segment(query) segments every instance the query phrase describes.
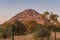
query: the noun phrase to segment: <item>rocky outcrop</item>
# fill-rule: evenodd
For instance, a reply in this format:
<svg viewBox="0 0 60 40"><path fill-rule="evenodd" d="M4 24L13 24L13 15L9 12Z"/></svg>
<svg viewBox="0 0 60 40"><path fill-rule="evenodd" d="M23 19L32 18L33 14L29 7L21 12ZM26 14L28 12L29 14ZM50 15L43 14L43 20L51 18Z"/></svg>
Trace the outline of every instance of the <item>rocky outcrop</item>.
<svg viewBox="0 0 60 40"><path fill-rule="evenodd" d="M9 22L13 22L15 19L20 21L24 23L25 21L32 20L32 19L37 21L37 23L44 24L46 20L47 19L43 19L42 16L42 14L41 14L36 11L32 9L28 9L26 10L25 10L17 14L10 19Z"/></svg>

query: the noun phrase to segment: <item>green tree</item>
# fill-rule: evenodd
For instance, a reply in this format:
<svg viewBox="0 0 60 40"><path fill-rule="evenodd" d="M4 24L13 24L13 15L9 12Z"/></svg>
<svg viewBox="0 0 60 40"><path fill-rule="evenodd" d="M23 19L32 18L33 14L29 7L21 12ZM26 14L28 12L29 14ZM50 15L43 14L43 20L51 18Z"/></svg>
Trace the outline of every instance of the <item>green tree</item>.
<svg viewBox="0 0 60 40"><path fill-rule="evenodd" d="M59 16L55 14L51 14L50 16L50 20L52 24L53 26L54 24L55 36L55 40L56 40L56 26L57 28L56 24L57 25L56 21L58 21L58 18Z"/></svg>
<svg viewBox="0 0 60 40"><path fill-rule="evenodd" d="M37 23L36 20L29 20L25 22L25 26L27 27L28 32L33 32L37 29L35 28Z"/></svg>
<svg viewBox="0 0 60 40"><path fill-rule="evenodd" d="M43 13L45 14L42 15L44 15L46 19L48 19L48 15L51 14L47 11Z"/></svg>
<svg viewBox="0 0 60 40"><path fill-rule="evenodd" d="M6 27L6 29L5 27L2 33L3 38L5 38L9 37L9 39L12 35L12 24L8 23L6 25L4 24Z"/></svg>
<svg viewBox="0 0 60 40"><path fill-rule="evenodd" d="M50 37L50 33L51 34L49 30L44 27L43 25L39 24L37 24L36 29L36 34L34 35L37 35L37 38L41 37L42 39L40 40L45 40L42 38L46 37ZM35 39L36 39L36 38L35 37Z"/></svg>
<svg viewBox="0 0 60 40"><path fill-rule="evenodd" d="M14 27L14 31L15 35L21 35L26 33L26 28L24 24L17 20L14 20L14 24L13 22Z"/></svg>

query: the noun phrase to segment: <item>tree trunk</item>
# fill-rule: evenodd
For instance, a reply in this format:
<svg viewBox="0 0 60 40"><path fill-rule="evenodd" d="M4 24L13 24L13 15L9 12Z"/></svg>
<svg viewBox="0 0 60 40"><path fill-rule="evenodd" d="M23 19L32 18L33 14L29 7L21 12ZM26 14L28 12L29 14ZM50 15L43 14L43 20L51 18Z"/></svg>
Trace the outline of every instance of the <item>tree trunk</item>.
<svg viewBox="0 0 60 40"><path fill-rule="evenodd" d="M42 39L40 40L43 40L43 36Z"/></svg>
<svg viewBox="0 0 60 40"><path fill-rule="evenodd" d="M14 40L14 25L12 28L12 40Z"/></svg>
<svg viewBox="0 0 60 40"><path fill-rule="evenodd" d="M56 27L55 29L55 40L56 40Z"/></svg>

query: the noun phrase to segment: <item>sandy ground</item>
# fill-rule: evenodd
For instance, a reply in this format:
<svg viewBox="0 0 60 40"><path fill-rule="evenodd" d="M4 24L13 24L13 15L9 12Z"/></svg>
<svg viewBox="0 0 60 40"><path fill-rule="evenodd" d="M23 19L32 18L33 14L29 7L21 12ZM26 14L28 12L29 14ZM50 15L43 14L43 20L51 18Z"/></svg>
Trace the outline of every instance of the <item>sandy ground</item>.
<svg viewBox="0 0 60 40"><path fill-rule="evenodd" d="M15 35L14 40L34 40L33 35L34 34L27 34L29 35L21 36L16 36Z"/></svg>
<svg viewBox="0 0 60 40"><path fill-rule="evenodd" d="M33 35L34 34L27 34L29 35L21 36L16 36L15 35L14 40L34 40ZM53 40L55 35L54 34L56 33L52 32L51 36L51 40L52 38ZM57 32L57 36L55 37L60 38L60 32Z"/></svg>
<svg viewBox="0 0 60 40"><path fill-rule="evenodd" d="M34 34L27 34L29 35L18 36L14 36L14 40L34 40L33 35ZM52 32L51 36L51 40L54 39L55 35L54 34L56 33ZM57 32L57 36L55 37L60 38L60 32ZM0 39L1 40L13 40L11 39Z"/></svg>
<svg viewBox="0 0 60 40"><path fill-rule="evenodd" d="M60 32L56 32L56 37L56 38L60 38ZM51 35L54 39L55 34L53 31Z"/></svg>

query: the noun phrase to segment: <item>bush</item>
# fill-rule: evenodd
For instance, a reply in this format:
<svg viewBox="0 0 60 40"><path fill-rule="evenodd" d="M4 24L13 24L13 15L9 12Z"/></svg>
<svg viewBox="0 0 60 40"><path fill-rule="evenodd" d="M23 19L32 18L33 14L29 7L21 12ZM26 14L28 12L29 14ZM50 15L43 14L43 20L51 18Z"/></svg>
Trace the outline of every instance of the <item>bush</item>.
<svg viewBox="0 0 60 40"><path fill-rule="evenodd" d="M41 38L48 37L46 38L50 37L51 34L49 30L41 25L38 25L36 31L35 35L34 33L34 38L37 39L37 38Z"/></svg>
<svg viewBox="0 0 60 40"><path fill-rule="evenodd" d="M17 20L16 19L14 23L13 26L14 24L13 30L15 35L24 35L27 29L24 24Z"/></svg>

